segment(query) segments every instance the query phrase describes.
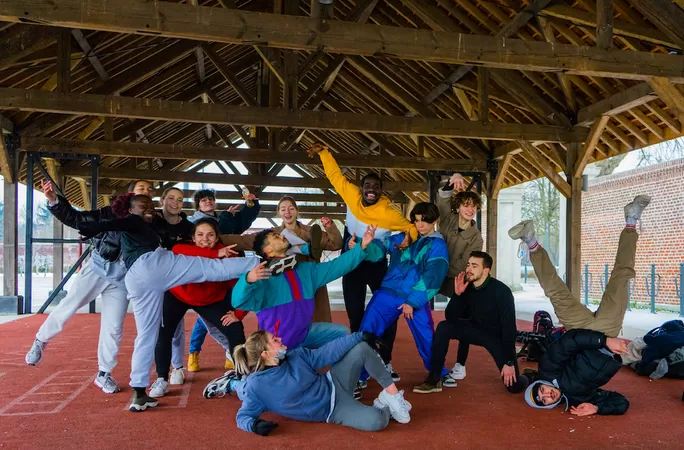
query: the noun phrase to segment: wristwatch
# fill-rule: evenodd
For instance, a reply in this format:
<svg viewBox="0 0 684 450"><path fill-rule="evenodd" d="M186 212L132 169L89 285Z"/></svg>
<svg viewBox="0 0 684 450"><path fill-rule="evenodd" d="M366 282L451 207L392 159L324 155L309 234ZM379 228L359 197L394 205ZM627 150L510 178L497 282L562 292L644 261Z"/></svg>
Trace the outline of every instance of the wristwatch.
<svg viewBox="0 0 684 450"><path fill-rule="evenodd" d="M514 362L512 361L508 361L504 364L511 367L514 366Z"/></svg>

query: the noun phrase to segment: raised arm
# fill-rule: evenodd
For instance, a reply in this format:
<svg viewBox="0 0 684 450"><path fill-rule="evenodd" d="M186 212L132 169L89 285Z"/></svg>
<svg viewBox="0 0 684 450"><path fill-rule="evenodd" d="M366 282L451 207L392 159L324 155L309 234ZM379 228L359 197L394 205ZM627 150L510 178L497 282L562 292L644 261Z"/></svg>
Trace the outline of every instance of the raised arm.
<svg viewBox="0 0 684 450"><path fill-rule="evenodd" d="M314 144L309 151L310 156L318 154L323 165L326 176L345 203L355 203L359 200L360 192L359 187L348 181L342 172L330 151L319 144Z"/></svg>
<svg viewBox="0 0 684 450"><path fill-rule="evenodd" d="M345 275L355 269L366 257L366 252L360 245L356 245L353 249L342 254L333 260L325 263L308 263L307 267L310 272L309 280L311 280L313 292L333 281Z"/></svg>
<svg viewBox="0 0 684 450"><path fill-rule="evenodd" d="M219 215L219 232L222 234L241 234L250 228L252 224L256 219L260 210L260 205L255 199L254 204L251 208L245 204L238 212L224 211Z"/></svg>
<svg viewBox="0 0 684 450"><path fill-rule="evenodd" d="M334 251L342 249L343 243L342 236L338 228L330 218L324 216L321 219L321 224L325 230L322 237L321 242L322 247L326 250L330 251Z"/></svg>
<svg viewBox="0 0 684 450"><path fill-rule="evenodd" d="M453 188L448 182L444 187L438 190L438 195L435 201L435 203L438 208L440 221L439 226L440 231L443 230L447 230L451 227L453 219L451 208L451 199L453 191Z"/></svg>
<svg viewBox="0 0 684 450"><path fill-rule="evenodd" d="M255 234L240 235L236 234L222 234L220 237L221 243L226 246L235 245L237 246L233 249L236 251L253 251L253 246L254 242Z"/></svg>
<svg viewBox="0 0 684 450"><path fill-rule="evenodd" d="M126 232L135 234L144 231L144 227L148 226L141 217L130 215L122 219L118 219L98 222L79 222L77 228L80 234L86 238L91 238L102 232L113 231Z"/></svg>

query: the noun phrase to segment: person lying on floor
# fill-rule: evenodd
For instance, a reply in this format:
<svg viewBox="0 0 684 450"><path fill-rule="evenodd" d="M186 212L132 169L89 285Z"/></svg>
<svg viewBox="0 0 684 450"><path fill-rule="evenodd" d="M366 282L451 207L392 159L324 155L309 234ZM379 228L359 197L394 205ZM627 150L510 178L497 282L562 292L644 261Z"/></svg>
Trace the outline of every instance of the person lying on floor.
<svg viewBox="0 0 684 450"><path fill-rule="evenodd" d="M619 393L599 389L617 373L622 365L620 354L626 353L626 342L616 338L622 328L628 301L628 284L630 279L635 277L635 258L638 236L635 225L652 199L645 195L639 195L623 208L626 224L620 235L614 268L598 309L595 313L581 303L580 299L574 296L559 276L547 253L538 243L535 237L534 223L528 219L509 229L509 236L513 239L521 239L530 251L530 260L545 295L549 298L560 321L569 330L560 339L551 345L540 362L538 375L540 379L530 384L525 393L525 400L531 407L549 409L565 401L571 408L571 413L580 416L597 414L606 415L624 414L630 406L628 400Z"/></svg>
<svg viewBox="0 0 684 450"><path fill-rule="evenodd" d="M276 428L278 424L259 418L264 412L272 412L291 419L312 422L324 422L341 425L365 431L378 431L387 427L390 417L403 424L409 423L411 406L404 398L403 391L398 390L378 353L372 347L376 346L377 337L371 333L359 332L334 340L314 351L302 347L290 351L281 339L266 331L260 330L250 335L245 344L237 347L234 353L234 360L238 373L248 376L239 388L239 395L243 402L236 416L237 426L242 430L266 436ZM383 388L371 407L364 405L354 399L353 392L364 366ZM330 365L329 372L322 374L317 371Z"/></svg>

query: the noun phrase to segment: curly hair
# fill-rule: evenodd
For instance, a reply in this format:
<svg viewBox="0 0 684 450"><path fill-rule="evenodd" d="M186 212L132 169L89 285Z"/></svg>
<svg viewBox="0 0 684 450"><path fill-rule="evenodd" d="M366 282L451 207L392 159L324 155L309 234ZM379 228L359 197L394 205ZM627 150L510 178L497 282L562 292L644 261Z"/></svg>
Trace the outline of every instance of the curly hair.
<svg viewBox="0 0 684 450"><path fill-rule="evenodd" d="M112 210L115 216L120 219L128 215L131 207L133 198L137 196L134 192L130 192L128 193L114 198L111 205Z"/></svg>
<svg viewBox="0 0 684 450"><path fill-rule="evenodd" d="M214 189L202 189L196 191L193 195L194 205L196 210L199 210L200 206L200 201L205 198L210 198L214 200L216 199L216 194Z"/></svg>
<svg viewBox="0 0 684 450"><path fill-rule="evenodd" d="M264 247L268 245L268 238L271 233L273 233L273 229L265 229L256 234L254 240L253 246L253 250L257 255L263 259L268 259L268 256L264 252Z"/></svg>
<svg viewBox="0 0 684 450"><path fill-rule="evenodd" d="M462 205L466 205L471 204L480 210L482 205L481 197L477 193L470 191L463 192L459 192L454 196L452 197L451 204L452 211L456 212L460 207Z"/></svg>

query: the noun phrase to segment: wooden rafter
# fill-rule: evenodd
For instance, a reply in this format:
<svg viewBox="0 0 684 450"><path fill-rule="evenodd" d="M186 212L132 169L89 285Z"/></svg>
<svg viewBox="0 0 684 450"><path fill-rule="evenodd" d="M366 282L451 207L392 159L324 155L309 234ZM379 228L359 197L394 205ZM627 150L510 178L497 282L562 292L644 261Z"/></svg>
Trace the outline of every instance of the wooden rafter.
<svg viewBox="0 0 684 450"><path fill-rule="evenodd" d="M610 116L603 116L596 121L595 121L590 130L589 135L582 148L577 155L577 160L574 167L573 172L575 178L581 177L585 168L598 144L600 138L605 129L606 125L610 119Z"/></svg>
<svg viewBox="0 0 684 450"><path fill-rule="evenodd" d="M105 96L89 94L57 94L48 92L10 88L0 88L0 107L9 107L21 110L51 112L70 114L121 117L199 123L286 127L347 131L368 131L381 133L503 140L520 139L555 142L583 141L588 130L581 128L569 130L554 126L501 123L483 124L471 121L383 116L367 114L333 113L322 111L289 111L282 109L211 104L207 105L165 100Z"/></svg>
<svg viewBox="0 0 684 450"><path fill-rule="evenodd" d="M539 151L536 147L528 142L520 141L518 143L526 155L526 159L536 166L549 180L563 196L570 199L571 192L571 188L568 182L561 177L547 159Z"/></svg>
<svg viewBox="0 0 684 450"><path fill-rule="evenodd" d="M671 110L672 114L678 117L684 115L684 95L666 78L658 77L654 77L649 80L649 84L660 98L668 107Z"/></svg>
<svg viewBox="0 0 684 450"><path fill-rule="evenodd" d="M657 98L657 97L649 83L644 82L622 91L579 110L578 115L578 125L583 126L589 125L599 118L606 115L613 116L649 102Z"/></svg>
<svg viewBox="0 0 684 450"><path fill-rule="evenodd" d="M110 168L102 168L99 174L100 178L104 178L120 180L128 180L145 179L153 181L191 182L248 186L300 187L306 188L331 189L331 185L327 179L302 178L251 175L232 175L188 172L164 170L145 170ZM427 183L403 182L388 182L383 183L383 189L387 191L403 191L424 192L427 188ZM65 167L62 172L66 176L85 178L90 177L90 167Z"/></svg>
<svg viewBox="0 0 684 450"><path fill-rule="evenodd" d="M684 49L684 30L682 30L682 23L684 23L684 11L671 0L627 0L662 32L668 36L680 49Z"/></svg>
<svg viewBox="0 0 684 450"><path fill-rule="evenodd" d="M562 44L555 45L494 37L332 21L327 21L325 30L321 31L318 20L301 16L291 16L206 7L197 7L167 2L143 2L131 4L125 0L95 0L85 3L80 0L27 0L20 3L13 0L0 0L0 20L15 22L30 20L52 26L110 31L121 33L155 33L160 36L248 45L258 42L267 42L270 47L311 51L324 47L327 52L352 55L391 55L397 58L457 64L478 64L491 67L545 72L559 70L574 74L647 80L650 76L666 76L678 83L684 81L680 68L680 56L637 52L608 52L594 48Z"/></svg>
<svg viewBox="0 0 684 450"><path fill-rule="evenodd" d="M314 165L320 165L320 160L308 158L304 152L272 152L267 149L253 149L247 150L204 146L192 146L99 141L54 139L25 137L21 142L21 148L27 151L37 151L41 149L56 153L95 154L102 156L145 158L190 159L217 161L225 160L258 163L272 163ZM420 158L413 156L394 156L389 159L380 155L357 155L337 154L336 158L339 164L346 167L387 168L415 170L440 170L445 166L457 171L485 172L485 163L468 160L435 158Z"/></svg>
<svg viewBox="0 0 684 450"><path fill-rule="evenodd" d="M492 184L491 191L491 197L497 200L499 192L503 186L510 165L513 158L513 154L507 154L502 160L499 164L497 175Z"/></svg>
<svg viewBox="0 0 684 450"><path fill-rule="evenodd" d="M26 56L54 44L57 34L54 29L41 27L37 27L26 25L20 25L12 28L8 31L0 35L2 42L2 46L0 46L0 71L9 67Z"/></svg>

